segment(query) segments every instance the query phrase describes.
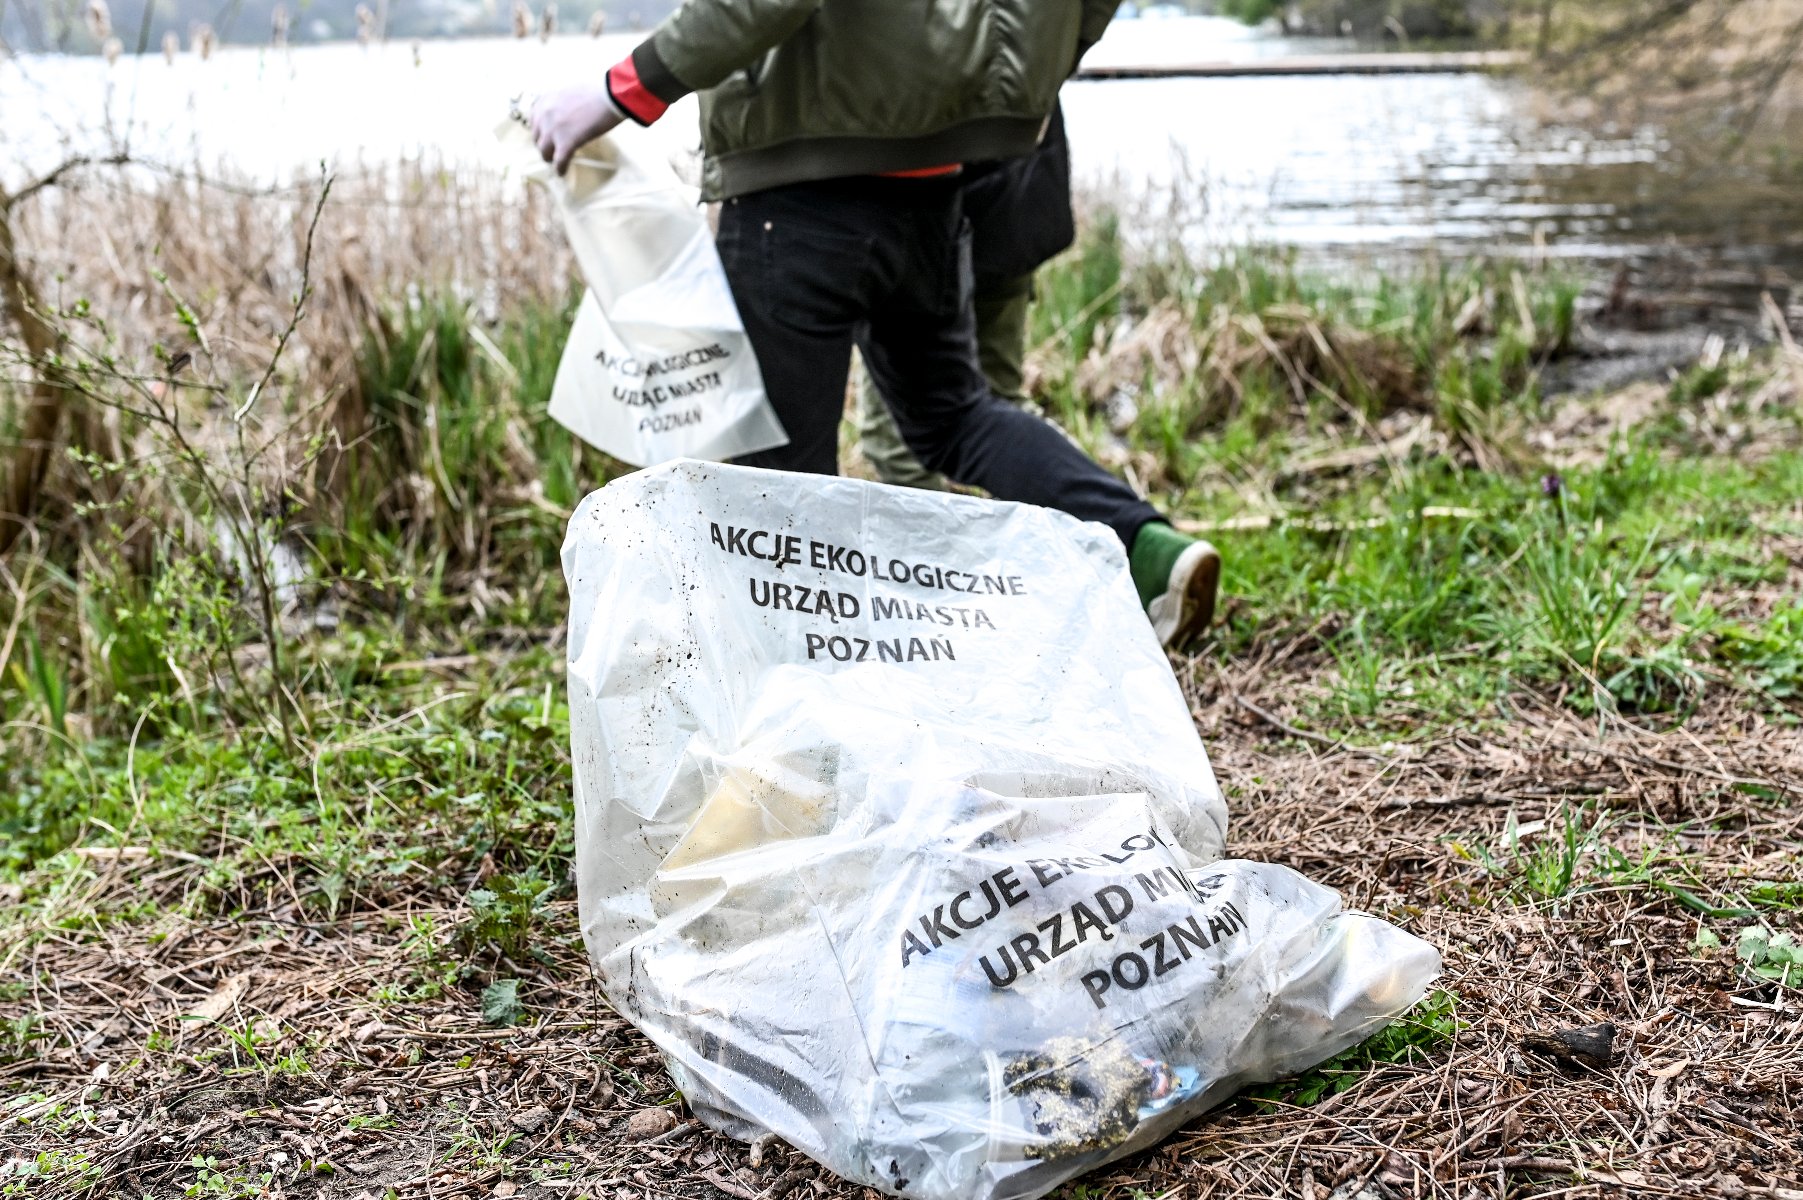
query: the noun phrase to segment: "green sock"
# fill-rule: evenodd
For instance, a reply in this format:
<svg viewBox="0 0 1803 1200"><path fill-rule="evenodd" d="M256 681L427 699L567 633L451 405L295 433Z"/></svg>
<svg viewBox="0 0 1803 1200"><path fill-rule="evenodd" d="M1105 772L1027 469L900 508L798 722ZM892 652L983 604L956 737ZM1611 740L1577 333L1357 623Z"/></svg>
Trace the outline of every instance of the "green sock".
<svg viewBox="0 0 1803 1200"><path fill-rule="evenodd" d="M1142 525L1137 532L1129 554L1130 572L1144 608L1167 589L1172 571L1183 552L1194 543L1194 539L1184 535L1162 520L1154 520Z"/></svg>

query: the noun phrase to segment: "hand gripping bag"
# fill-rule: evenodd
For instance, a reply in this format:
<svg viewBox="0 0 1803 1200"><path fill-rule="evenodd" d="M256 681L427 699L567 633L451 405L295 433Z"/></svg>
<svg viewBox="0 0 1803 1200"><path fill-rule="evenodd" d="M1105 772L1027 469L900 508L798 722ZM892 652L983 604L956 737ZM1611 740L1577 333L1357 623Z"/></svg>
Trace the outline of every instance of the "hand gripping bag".
<svg viewBox="0 0 1803 1200"><path fill-rule="evenodd" d="M554 201L587 286L554 380L549 414L587 443L633 466L649 466L677 458L726 459L787 444L788 439L772 409L696 193L681 182L641 130L625 126L580 148L563 178L543 162L522 123L515 119L499 130L504 143L517 148L526 178L543 186Z"/></svg>
<svg viewBox="0 0 1803 1200"><path fill-rule="evenodd" d="M768 1130L842 1175L888 1193L934 1200L1033 1197L1100 1163L1145 1147L1247 1083L1304 1069L1359 1041L1418 1000L1439 968L1426 943L1373 917L1342 911L1335 894L1282 867L1222 859L1226 811L1181 692L1139 606L1119 541L1109 529L1040 508L842 480L679 461L617 480L584 500L562 551L571 598L568 672L575 774L577 879L583 932L610 1001L658 1045L687 1101L707 1123L746 1139Z"/></svg>

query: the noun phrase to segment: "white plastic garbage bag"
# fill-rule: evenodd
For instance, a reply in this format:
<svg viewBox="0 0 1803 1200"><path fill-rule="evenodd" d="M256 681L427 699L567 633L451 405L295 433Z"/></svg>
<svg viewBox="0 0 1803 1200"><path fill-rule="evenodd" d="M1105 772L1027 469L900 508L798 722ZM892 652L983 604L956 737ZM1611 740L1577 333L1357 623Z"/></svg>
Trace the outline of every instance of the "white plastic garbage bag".
<svg viewBox="0 0 1803 1200"><path fill-rule="evenodd" d="M760 374L694 189L684 186L641 130L624 127L581 148L562 179L543 161L524 126L514 119L499 130L504 143L517 148L525 175L546 188L559 212L587 286L553 384L549 414L589 444L637 467L683 458L724 459L784 445L788 440L765 395Z"/></svg>
<svg viewBox="0 0 1803 1200"><path fill-rule="evenodd" d="M572 521L562 555L572 600L568 665L575 774L577 876L583 931L611 1002L658 1044L687 1100L705 1121L743 1138L770 1131L844 1176L893 1194L939 1200L1038 1196L1096 1164L1144 1147L1246 1083L1303 1069L1353 1044L1418 1000L1439 968L1429 945L1373 917L1341 912L1336 895L1281 867L1221 859L1226 811L1180 690L1141 610L1115 534L1050 510L852 481L680 462L619 479L586 499Z"/></svg>

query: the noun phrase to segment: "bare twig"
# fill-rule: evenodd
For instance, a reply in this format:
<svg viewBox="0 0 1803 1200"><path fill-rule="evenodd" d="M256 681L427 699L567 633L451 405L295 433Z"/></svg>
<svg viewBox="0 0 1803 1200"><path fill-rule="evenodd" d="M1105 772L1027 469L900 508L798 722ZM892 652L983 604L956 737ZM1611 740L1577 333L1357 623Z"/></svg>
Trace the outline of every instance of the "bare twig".
<svg viewBox="0 0 1803 1200"><path fill-rule="evenodd" d="M1395 760L1391 757L1357 747L1348 747L1344 739L1335 739L1294 726L1255 704L1236 692L1233 698L1238 705L1272 727L1292 737L1326 746L1333 752L1343 751L1386 764Z"/></svg>
<svg viewBox="0 0 1803 1200"><path fill-rule="evenodd" d="M33 196L58 185L69 175L91 166L117 166L129 164L131 160L125 153L101 157L79 156L64 160L55 167L10 194L0 189L0 214L5 214Z"/></svg>
<svg viewBox="0 0 1803 1200"><path fill-rule="evenodd" d="M240 473L237 483L239 506L244 519L239 546L251 563L264 639L270 655L270 674L275 683L276 704L285 739L292 746L295 740L290 715L303 717L293 691L287 688L283 671L282 634L274 596L275 586L258 515L250 510L251 498L255 494L254 463L244 444L244 419L279 367L284 352L304 317L312 289L313 250L318 227L332 188L332 177L322 168L322 183L306 231L301 257L301 282L293 298L289 319L280 334L263 373L233 417Z"/></svg>

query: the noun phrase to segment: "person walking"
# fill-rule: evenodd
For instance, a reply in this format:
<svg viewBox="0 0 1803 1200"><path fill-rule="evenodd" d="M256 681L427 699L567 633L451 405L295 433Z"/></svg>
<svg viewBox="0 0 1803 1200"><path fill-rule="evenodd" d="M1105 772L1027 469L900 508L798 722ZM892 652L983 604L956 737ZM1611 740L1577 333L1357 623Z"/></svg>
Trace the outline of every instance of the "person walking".
<svg viewBox="0 0 1803 1200"><path fill-rule="evenodd" d="M601 81L550 94L534 105L530 123L541 154L561 172L579 147L630 119L649 126L689 92L700 92L703 198L722 202L717 247L770 399L791 443L740 460L753 467L836 475L838 436L854 340L906 443L925 467L996 497L1051 507L1111 526L1126 549L1135 584L1161 642L1177 648L1194 640L1212 620L1221 562L1212 545L1181 535L1153 508L1045 421L998 398L979 369L969 236L961 196L965 164L1023 157L1038 147L1061 85L1109 23L1119 0L688 0Z"/></svg>

